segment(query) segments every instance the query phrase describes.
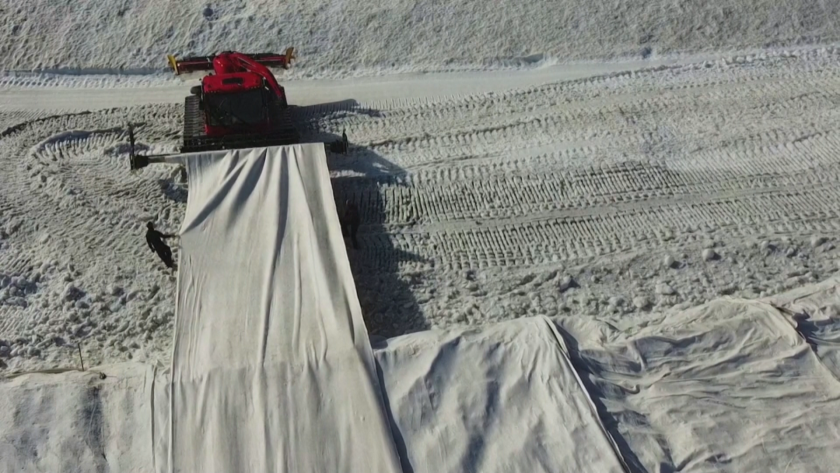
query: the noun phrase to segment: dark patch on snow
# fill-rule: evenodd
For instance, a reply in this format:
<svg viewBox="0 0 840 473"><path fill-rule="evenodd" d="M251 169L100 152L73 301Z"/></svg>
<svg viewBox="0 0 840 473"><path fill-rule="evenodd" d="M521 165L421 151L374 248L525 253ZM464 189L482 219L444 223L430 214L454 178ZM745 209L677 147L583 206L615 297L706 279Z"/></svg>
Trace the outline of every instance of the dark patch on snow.
<svg viewBox="0 0 840 473"><path fill-rule="evenodd" d="M187 203L188 192L186 188L182 185L175 183L168 179L160 179L158 182L164 195L171 200L180 203Z"/></svg>

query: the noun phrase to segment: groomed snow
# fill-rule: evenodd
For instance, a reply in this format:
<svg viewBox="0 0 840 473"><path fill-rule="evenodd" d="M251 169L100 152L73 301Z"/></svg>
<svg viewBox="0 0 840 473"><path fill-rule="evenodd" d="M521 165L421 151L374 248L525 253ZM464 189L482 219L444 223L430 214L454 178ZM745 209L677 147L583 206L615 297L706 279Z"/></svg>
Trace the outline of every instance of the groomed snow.
<svg viewBox="0 0 840 473"><path fill-rule="evenodd" d="M334 139L345 129L354 147L348 156L330 158L335 195L359 200L362 213L361 250L349 253L367 328L377 336L392 336L423 329L474 326L524 316L572 316L624 327L670 308L686 309L725 295L755 299L826 278L838 269L836 233L840 225L838 183L837 97L840 92L840 62L836 50L816 48L793 55L774 54L660 67L489 93L411 100L353 101L353 87L346 88L346 100L295 109L308 139ZM128 173L126 121L138 122L139 147L150 152L174 151L179 141L181 104L162 104L70 114L38 110L0 113L5 128L0 145L0 291L0 359L9 371L78 365L78 344L88 364L126 360L169 360L175 281L143 243L144 221L153 220L166 232L180 227L188 189L177 169L154 167ZM446 90L446 80L429 76L423 90ZM403 86L399 81L382 84L383 94L394 94ZM85 91L75 90L77 105Z"/></svg>
<svg viewBox="0 0 840 473"><path fill-rule="evenodd" d="M239 441L259 457L261 447L244 436L270 437L254 426L282 425L251 417L243 386L260 395L259 375L188 390L175 352L176 279L144 245L146 221L169 233L183 227L190 185L178 167L156 166L129 173L126 122L136 123L141 152L174 152L180 140L183 97L195 76L172 77L164 58L234 49L249 52L298 50L299 62L280 76L308 141L333 140L346 130L353 147L348 155L328 157L335 198L361 204L360 250L347 249L361 312L341 319L371 333L352 335L362 358L375 358L386 410L364 417L380 427L366 442L382 446L384 412L406 472L572 471L835 471L840 388L840 286L837 233L840 228L840 2L814 0L542 2L404 2L124 1L8 0L0 9L0 467L9 471L165 471L200 455L172 456L171 438L194 449ZM181 320L181 347L200 348L190 367L212 358L219 369L231 339L206 322L192 335ZM207 421L202 437L179 431L170 406ZM234 410L214 409L209 417L190 398L246 410L215 423ZM358 428L347 421L334 436L348 446ZM354 458L394 466L390 453ZM228 439L225 422L245 426L239 439ZM344 450L316 458L349 465ZM174 245L175 261L197 256ZM286 428L311 435L311 421Z"/></svg>
<svg viewBox="0 0 840 473"><path fill-rule="evenodd" d="M659 54L827 43L840 40L840 6L837 2L810 0L714 0L702 2L674 2L670 0L651 0L641 3L628 0L595 1L579 0L522 2L517 0L452 2L439 0L377 2L373 1L301 0L277 2L236 0L204 1L143 0L110 2L87 0L58 3L52 0L7 0L0 12L0 70L143 74L166 69L165 55L207 54L230 49L249 52L280 51L291 45L300 50L300 64L292 76L305 77L369 74L402 71L430 71L496 68L519 68L576 60L654 57Z"/></svg>

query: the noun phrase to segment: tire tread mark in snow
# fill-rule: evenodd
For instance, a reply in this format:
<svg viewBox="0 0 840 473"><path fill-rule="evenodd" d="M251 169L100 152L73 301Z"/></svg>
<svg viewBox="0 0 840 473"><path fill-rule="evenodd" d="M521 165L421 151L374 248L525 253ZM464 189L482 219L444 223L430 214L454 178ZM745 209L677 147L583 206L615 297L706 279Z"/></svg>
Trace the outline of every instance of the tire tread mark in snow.
<svg viewBox="0 0 840 473"><path fill-rule="evenodd" d="M108 255L110 264L99 264L97 271L104 280L114 279L117 269L114 261L148 261L149 265L155 264L135 237L142 234L143 207L159 211L170 221L175 215L174 209L180 205L165 197L158 180L166 181L168 170L150 168L135 174L128 172L126 151L127 137L120 128L102 129L102 124L125 123L127 111L105 111L36 118L17 127L0 141L0 163L7 171L0 175L0 187L7 202L20 215L39 215L38 219L25 218L19 231L11 235L8 243L13 252L0 251L0 267L11 274L26 275L52 259L60 265L70 262L83 274L89 265L97 265L97 255ZM42 316L45 311L61 309L31 306L27 309L9 308L0 304L0 312L14 310L1 323L0 338L9 333L19 332L19 328ZM141 109L135 118L165 119L153 108L153 115L148 115ZM63 285L57 278L51 285ZM69 134L65 130L83 130Z"/></svg>

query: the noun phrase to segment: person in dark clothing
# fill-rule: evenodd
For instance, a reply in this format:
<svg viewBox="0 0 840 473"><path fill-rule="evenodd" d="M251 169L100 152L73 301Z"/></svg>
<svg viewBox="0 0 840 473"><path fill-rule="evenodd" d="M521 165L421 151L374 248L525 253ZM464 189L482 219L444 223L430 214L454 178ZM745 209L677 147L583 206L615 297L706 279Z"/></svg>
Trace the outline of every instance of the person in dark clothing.
<svg viewBox="0 0 840 473"><path fill-rule="evenodd" d="M164 263L170 269L174 267L174 263L172 259L172 253L171 248L162 240L175 237L175 235L167 234L163 234L155 229L153 223L149 222L148 221L147 226L146 238L147 244L151 250L157 253L157 254Z"/></svg>
<svg viewBox="0 0 840 473"><path fill-rule="evenodd" d="M360 216L358 208L355 204L349 200L345 200L343 218L341 219L342 229L342 233L345 237L349 234L354 249L358 249L359 247L356 237L360 222Z"/></svg>

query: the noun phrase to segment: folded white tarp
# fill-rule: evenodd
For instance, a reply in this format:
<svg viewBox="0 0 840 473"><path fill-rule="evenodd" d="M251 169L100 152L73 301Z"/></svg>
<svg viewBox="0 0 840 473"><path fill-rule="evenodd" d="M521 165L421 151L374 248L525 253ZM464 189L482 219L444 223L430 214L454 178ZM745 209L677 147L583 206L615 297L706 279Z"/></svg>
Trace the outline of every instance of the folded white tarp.
<svg viewBox="0 0 840 473"><path fill-rule="evenodd" d="M553 324L546 318L528 318L470 330L424 332L389 340L387 347L377 349L376 356L381 368L398 442L404 445L406 466L403 470L417 473L588 473L620 473L624 470L611 440L601 425L593 403L581 385Z"/></svg>
<svg viewBox="0 0 840 473"><path fill-rule="evenodd" d="M180 235L181 247L172 369L170 462L174 472L341 473L396 472L401 469L383 404L373 357L344 246L331 187L323 144L302 145L183 155L189 178L189 199Z"/></svg>
<svg viewBox="0 0 840 473"><path fill-rule="evenodd" d="M628 463L642 466L641 471L834 473L840 466L840 383L785 316L768 304L739 300L720 300L685 312L673 313L629 338L613 333L607 335L613 342L582 343L574 355L576 367L591 388L590 392L605 408L615 437L624 445Z"/></svg>

